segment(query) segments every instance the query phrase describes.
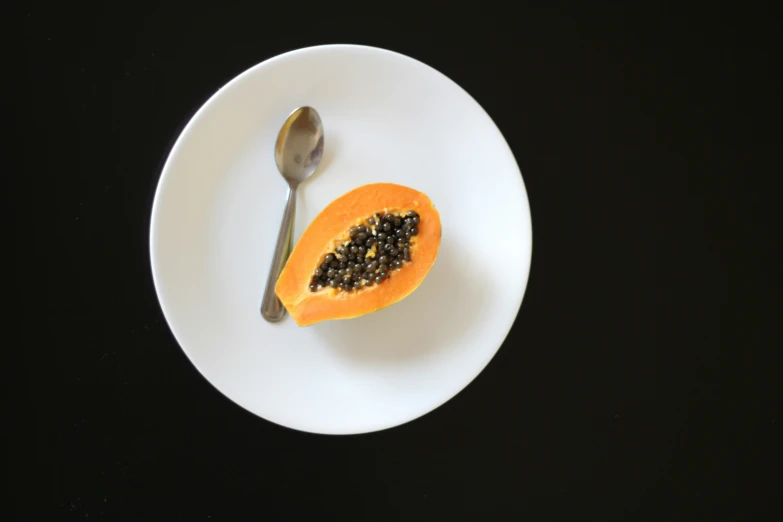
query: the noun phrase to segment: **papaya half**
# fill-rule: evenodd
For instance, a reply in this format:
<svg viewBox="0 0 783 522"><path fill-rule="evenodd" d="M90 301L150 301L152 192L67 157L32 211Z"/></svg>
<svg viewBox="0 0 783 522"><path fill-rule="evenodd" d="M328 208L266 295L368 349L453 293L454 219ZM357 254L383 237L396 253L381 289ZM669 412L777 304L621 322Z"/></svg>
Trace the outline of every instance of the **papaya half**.
<svg viewBox="0 0 783 522"><path fill-rule="evenodd" d="M355 318L387 307L402 300L418 288L434 264L440 247L441 225L439 214L426 194L408 187L390 183L375 183L358 187L333 201L311 222L298 241L276 283L276 294L298 326L308 326L322 321Z"/></svg>

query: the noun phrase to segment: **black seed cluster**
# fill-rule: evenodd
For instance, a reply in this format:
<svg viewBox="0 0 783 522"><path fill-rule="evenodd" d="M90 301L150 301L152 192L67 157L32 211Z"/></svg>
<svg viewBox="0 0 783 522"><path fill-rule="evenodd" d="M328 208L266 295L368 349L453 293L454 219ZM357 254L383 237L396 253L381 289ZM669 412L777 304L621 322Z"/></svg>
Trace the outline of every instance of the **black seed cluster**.
<svg viewBox="0 0 783 522"><path fill-rule="evenodd" d="M411 239L418 234L419 216L414 210L403 214L383 214L377 213L365 220L363 224L353 227L349 231L350 239L325 256L320 265L315 268L309 287L313 292L326 287L336 288L340 291L352 291L381 283L392 275L393 271L402 268L405 263L411 260L410 253Z"/></svg>

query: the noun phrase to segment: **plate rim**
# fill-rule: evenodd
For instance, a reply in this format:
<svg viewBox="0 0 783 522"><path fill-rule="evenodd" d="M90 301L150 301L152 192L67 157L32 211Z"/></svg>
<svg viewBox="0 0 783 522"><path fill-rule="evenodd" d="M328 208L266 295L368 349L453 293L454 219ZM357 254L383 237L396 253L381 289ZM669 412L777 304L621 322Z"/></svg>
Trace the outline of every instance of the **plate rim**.
<svg viewBox="0 0 783 522"><path fill-rule="evenodd" d="M206 382L232 403L266 422L294 431L323 435L347 436L381 432L408 424L429 414L463 393L484 371L506 342L510 332L519 317L524 298L527 293L533 256L533 224L529 198L523 174L516 157L505 136L489 113L467 90L438 69L418 59L402 53L379 47L359 44L335 43L296 48L273 56L259 62L236 75L218 89L193 113L177 136L167 155L156 184L150 215L148 244L150 268L157 301L172 336L190 363ZM326 431L309 430L286 425L261 415L236 401L217 387L205 374L181 340L182 336L172 322L172 313L161 294L160 277L156 270L156 250L155 246L156 226L161 210L161 189L166 182L173 158L204 112L217 100L222 92L265 66L316 50L360 50L388 54L426 68L445 79L475 103L495 129L519 174L517 179L527 213L528 245L523 276L522 290L518 296L514 318L507 327L498 346L493 349L487 359L476 370L475 374L469 379L453 394L401 422L393 421L374 428L370 427L362 430Z"/></svg>

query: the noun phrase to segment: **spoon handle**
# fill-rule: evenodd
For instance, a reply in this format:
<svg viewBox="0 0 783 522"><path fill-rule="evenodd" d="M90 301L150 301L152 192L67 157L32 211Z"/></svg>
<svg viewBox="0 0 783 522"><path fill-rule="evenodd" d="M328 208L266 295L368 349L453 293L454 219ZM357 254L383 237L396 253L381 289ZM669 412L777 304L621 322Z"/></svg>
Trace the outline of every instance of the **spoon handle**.
<svg viewBox="0 0 783 522"><path fill-rule="evenodd" d="M285 210L281 224L275 249L260 310L263 317L270 322L279 322L286 314L286 310L275 293L275 287L279 276L291 252L293 243L293 234L296 200L296 186L289 186Z"/></svg>

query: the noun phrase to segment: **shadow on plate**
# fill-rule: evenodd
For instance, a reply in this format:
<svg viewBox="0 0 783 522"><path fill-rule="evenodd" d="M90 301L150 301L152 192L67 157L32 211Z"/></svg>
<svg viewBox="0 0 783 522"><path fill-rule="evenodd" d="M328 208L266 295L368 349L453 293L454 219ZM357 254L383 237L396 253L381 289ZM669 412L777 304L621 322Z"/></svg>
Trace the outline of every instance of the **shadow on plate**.
<svg viewBox="0 0 783 522"><path fill-rule="evenodd" d="M469 262L469 254L460 251L452 245L441 245L441 250L431 271L420 287L405 299L387 308L355 319L323 322L318 329L318 334L339 354L360 364L393 363L402 363L449 348L458 339L466 335L478 322L488 296L488 291L481 272L473 269Z"/></svg>
<svg viewBox="0 0 783 522"><path fill-rule="evenodd" d="M334 135L329 136L327 132L324 138L324 150L322 159L315 173L315 176L319 176L328 170L340 146L339 139Z"/></svg>

